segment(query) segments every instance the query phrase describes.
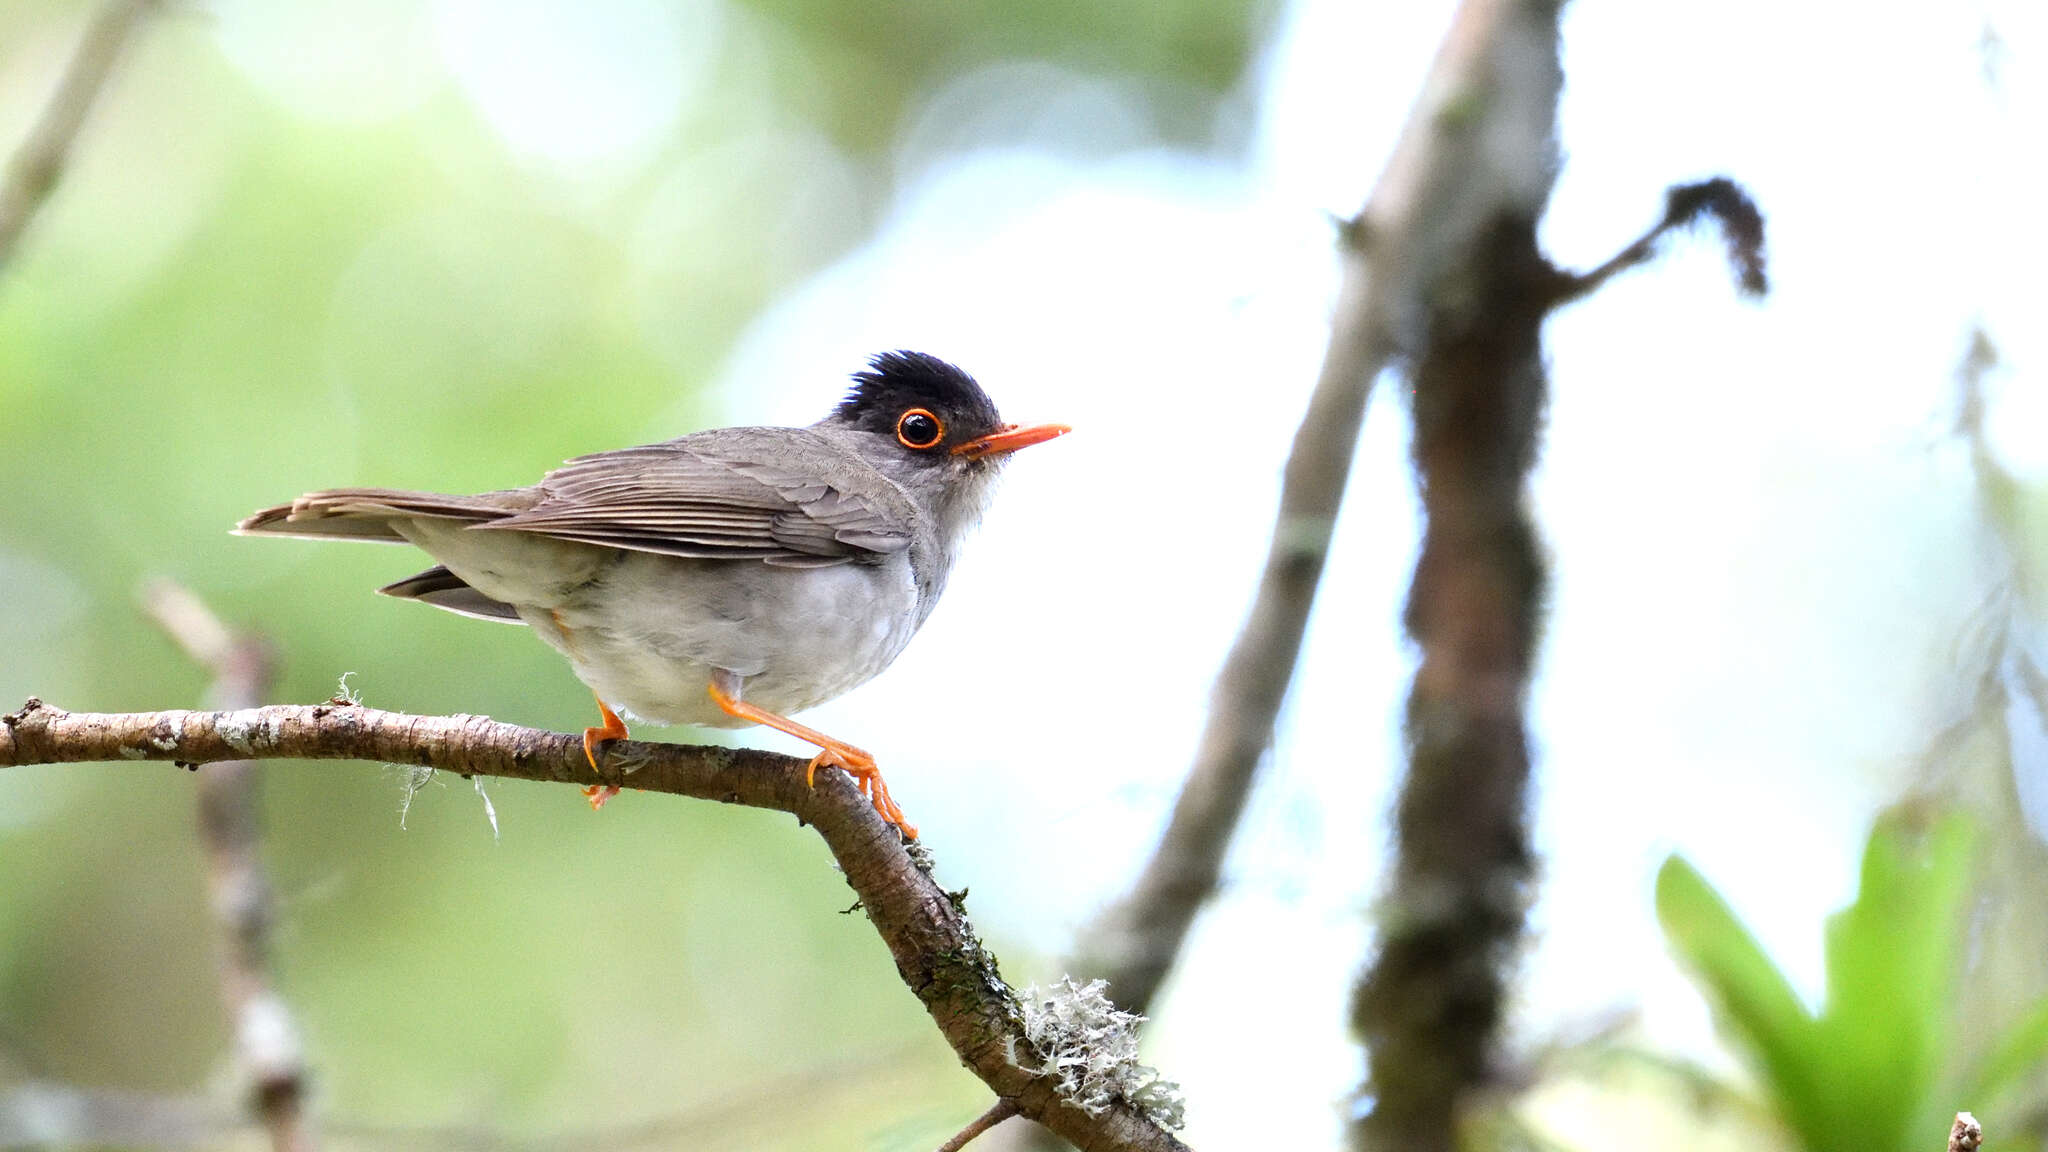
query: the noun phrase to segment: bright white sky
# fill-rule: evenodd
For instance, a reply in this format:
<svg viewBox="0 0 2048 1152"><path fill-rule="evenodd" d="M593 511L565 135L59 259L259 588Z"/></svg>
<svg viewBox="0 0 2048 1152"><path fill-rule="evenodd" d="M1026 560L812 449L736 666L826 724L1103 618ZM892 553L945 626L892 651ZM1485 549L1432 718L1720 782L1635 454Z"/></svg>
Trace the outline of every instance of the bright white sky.
<svg viewBox="0 0 2048 1152"><path fill-rule="evenodd" d="M1739 302L1715 244L1690 240L1550 326L1554 406L1534 503L1554 559L1554 590L1533 714L1545 876L1520 1028L1537 1035L1635 1001L1660 1042L1704 1049L1705 1011L1664 954L1649 913L1652 874L1671 850L1692 856L1812 994L1819 986L1821 916L1847 899L1868 818L1963 699L1957 644L1994 571L1952 426L1953 374L1974 321L1988 325L2008 366L1994 379L1994 440L2015 470L2048 482L2040 287L2044 29L2038 3L1787 5L1750 0L1691 7L1578 0L1566 18L1565 166L1543 235L1554 259L1585 267L1651 222L1668 184L1725 172L1753 190L1770 220L1771 299ZM972 886L983 928L1009 942L1013 977L1049 977L1016 944L1053 956L1142 859L1185 771L1217 662L1242 618L1270 528L1279 468L1319 360L1333 280L1330 220L1361 205L1433 51L1450 6L1298 0L1238 110L1256 125L1249 168L1123 147L1144 113L1116 86L1093 81L1049 102L1045 70L1022 64L964 80L931 101L902 153L907 188L876 238L762 317L723 371L733 423L808 423L868 352L910 346L953 358L979 376L1012 420L1072 422L1077 434L1024 455L924 635L882 680L811 716L822 729L860 735L892 715L872 747L954 883ZM1152 1037L1155 1060L1189 1089L1192 1141L1214 1147L1333 1147L1358 1057L1342 1026L1383 849L1408 659L1397 621L1416 538L1402 406L1378 393L1284 730L1232 859L1230 892L1204 919ZM753 49L734 13L633 0L567 6L444 0L429 23L376 48L397 69L438 49L485 116L521 154L586 174L659 138L711 59ZM308 109L365 108L350 71L297 57L269 79ZM222 37L263 74L263 4L223 3ZM612 113L566 125L532 100L537 75ZM526 37L517 84L469 49L485 34ZM396 25L338 5L337 42ZM780 142L807 165L837 162L815 139ZM1096 160L1040 147L1093 131ZM405 104L427 89L384 78L376 98ZM1986 28L1997 31L1996 84L1986 83Z"/></svg>

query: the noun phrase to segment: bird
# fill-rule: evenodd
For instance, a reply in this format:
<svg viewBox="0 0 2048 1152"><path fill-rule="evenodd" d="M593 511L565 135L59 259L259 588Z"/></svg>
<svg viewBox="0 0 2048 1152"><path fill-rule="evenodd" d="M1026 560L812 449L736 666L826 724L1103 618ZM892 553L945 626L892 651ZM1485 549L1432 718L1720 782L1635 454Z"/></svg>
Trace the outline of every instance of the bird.
<svg viewBox="0 0 2048 1152"><path fill-rule="evenodd" d="M410 544L436 565L377 591L467 616L527 626L561 655L597 699L602 722L583 731L584 754L595 772L604 746L629 735L624 719L723 728L765 724L817 747L806 781L827 765L847 771L881 817L912 841L917 837L868 752L789 718L866 683L893 663L936 606L963 543L990 503L997 477L1011 453L1069 433L1065 424L1009 425L973 377L939 357L901 349L871 356L842 400L821 420L806 427L734 427L697 432L663 442L575 457L530 486L464 496L364 486L320 490L254 513L235 526L237 534ZM583 791L596 809L620 789L594 785Z"/></svg>

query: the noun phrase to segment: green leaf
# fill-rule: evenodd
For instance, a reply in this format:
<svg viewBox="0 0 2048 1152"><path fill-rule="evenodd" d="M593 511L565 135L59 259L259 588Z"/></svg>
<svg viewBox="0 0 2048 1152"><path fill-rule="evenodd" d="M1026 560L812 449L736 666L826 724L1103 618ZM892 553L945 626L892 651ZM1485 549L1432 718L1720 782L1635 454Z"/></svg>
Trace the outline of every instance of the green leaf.
<svg viewBox="0 0 2048 1152"><path fill-rule="evenodd" d="M1971 888L1974 830L1960 814L1928 820L1923 809L1899 809L1881 816L1867 843L1857 899L1828 921L1825 1000L1818 1015L1807 1014L1786 980L1715 890L1686 861L1673 856L1659 873L1657 911L1672 947L1705 986L1731 1039L1751 1057L1778 1110L1807 1148L1823 1152L1901 1152L1919 1146L1924 1113L1931 1115L1949 1044L1954 988L1962 954L1960 929ZM2048 1019L2026 1022L1984 1074L1992 1082L2008 1082L2048 1048Z"/></svg>
<svg viewBox="0 0 2048 1152"><path fill-rule="evenodd" d="M1732 1039L1754 1059L1770 1090L1796 1128L1803 1129L1789 1104L1814 1098L1814 1023L1788 982L1711 884L1683 858L1673 855L1660 868L1656 889L1657 916L1672 948L1703 983Z"/></svg>
<svg viewBox="0 0 2048 1152"><path fill-rule="evenodd" d="M1954 991L1960 968L1963 918L1970 892L1973 831L1966 818L1951 814L1930 822L1910 808L1882 815L1868 840L1857 901L1829 920L1827 946L1827 998L1819 1024L1837 1073L1824 1082L1837 1130L1856 1137L1866 1147L1912 1147L1924 1105L1929 1103L1949 1057ZM1937 1121L1955 1110L1945 1106L1928 1115Z"/></svg>

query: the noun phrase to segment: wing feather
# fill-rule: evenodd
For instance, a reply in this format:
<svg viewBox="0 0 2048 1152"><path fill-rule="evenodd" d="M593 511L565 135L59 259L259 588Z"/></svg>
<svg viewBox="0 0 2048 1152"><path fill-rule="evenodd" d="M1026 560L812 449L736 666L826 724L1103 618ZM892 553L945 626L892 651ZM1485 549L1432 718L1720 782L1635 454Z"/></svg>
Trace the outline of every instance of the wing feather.
<svg viewBox="0 0 2048 1152"><path fill-rule="evenodd" d="M902 490L843 444L811 429L741 428L702 433L669 442L576 458L546 477L538 487L539 499L529 508L477 522L472 529L520 531L591 544L693 557L765 560L787 566L821 566L903 551L911 542L916 510Z"/></svg>

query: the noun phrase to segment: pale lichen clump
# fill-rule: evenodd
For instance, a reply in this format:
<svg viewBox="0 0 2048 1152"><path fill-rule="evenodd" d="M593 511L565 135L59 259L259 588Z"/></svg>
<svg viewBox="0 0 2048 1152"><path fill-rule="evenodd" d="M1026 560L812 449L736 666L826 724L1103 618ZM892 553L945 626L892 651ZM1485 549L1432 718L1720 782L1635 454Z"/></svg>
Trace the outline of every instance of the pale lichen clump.
<svg viewBox="0 0 2048 1152"><path fill-rule="evenodd" d="M1030 986L1021 995L1023 1028L1033 1054L1020 1053L1012 1044L1010 1062L1039 1075L1056 1077L1061 1098L1091 1115L1100 1115L1121 1099L1154 1123L1173 1130L1183 1126L1184 1103L1179 1086L1138 1060L1138 1026L1146 1018L1117 1009L1105 994L1106 982L1099 979L1079 985L1068 976L1046 989Z"/></svg>

